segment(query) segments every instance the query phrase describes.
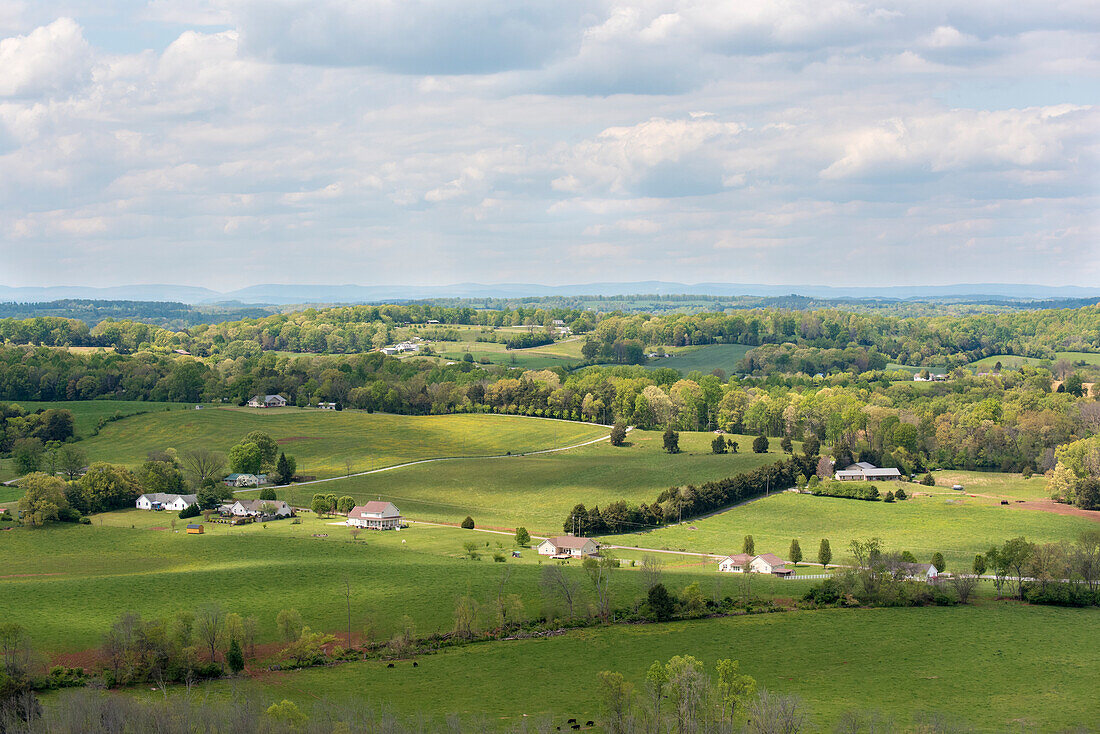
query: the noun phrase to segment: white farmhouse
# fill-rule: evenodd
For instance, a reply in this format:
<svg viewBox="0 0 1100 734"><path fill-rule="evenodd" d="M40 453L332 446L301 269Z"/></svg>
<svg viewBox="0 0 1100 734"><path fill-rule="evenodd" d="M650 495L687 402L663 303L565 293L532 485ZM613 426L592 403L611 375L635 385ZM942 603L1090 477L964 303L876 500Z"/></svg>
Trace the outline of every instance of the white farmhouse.
<svg viewBox="0 0 1100 734"><path fill-rule="evenodd" d="M240 517L268 515L278 517L290 517L293 513L292 509L285 501L275 500L238 500L231 504L223 505L220 510L224 514L229 514Z"/></svg>
<svg viewBox="0 0 1100 734"><path fill-rule="evenodd" d="M578 557L598 555L599 545L594 539L576 536L559 536L546 539L536 547L539 555L558 557L563 556L571 556Z"/></svg>
<svg viewBox="0 0 1100 734"><path fill-rule="evenodd" d="M752 560L753 556L744 553L727 556L719 561L719 572L740 573L744 572L745 566Z"/></svg>
<svg viewBox="0 0 1100 734"><path fill-rule="evenodd" d="M140 495L136 502L136 508L145 510L158 509L177 511L181 511L186 508L197 503L197 496L192 494L187 495L160 493L149 493Z"/></svg>
<svg viewBox="0 0 1100 734"><path fill-rule="evenodd" d="M403 519L397 507L392 503L385 501L369 501L365 505L353 507L348 516L346 525L369 529L381 530L394 529L400 529Z"/></svg>

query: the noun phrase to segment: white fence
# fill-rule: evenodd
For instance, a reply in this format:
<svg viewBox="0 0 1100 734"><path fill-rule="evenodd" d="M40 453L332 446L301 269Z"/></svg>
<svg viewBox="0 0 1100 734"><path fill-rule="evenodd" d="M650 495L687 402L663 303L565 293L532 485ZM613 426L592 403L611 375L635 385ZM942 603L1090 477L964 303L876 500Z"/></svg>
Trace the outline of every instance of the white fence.
<svg viewBox="0 0 1100 734"><path fill-rule="evenodd" d="M816 575L794 575L782 577L788 580L818 580L832 578L832 574L818 574Z"/></svg>

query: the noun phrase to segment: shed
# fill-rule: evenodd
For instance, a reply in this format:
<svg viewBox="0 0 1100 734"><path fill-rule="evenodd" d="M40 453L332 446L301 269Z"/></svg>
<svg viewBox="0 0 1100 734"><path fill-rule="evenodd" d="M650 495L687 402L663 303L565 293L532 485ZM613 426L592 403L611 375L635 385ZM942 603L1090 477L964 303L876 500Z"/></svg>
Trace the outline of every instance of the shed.
<svg viewBox="0 0 1100 734"><path fill-rule="evenodd" d="M204 526L201 524L188 524L186 529L187 534L204 534Z"/></svg>

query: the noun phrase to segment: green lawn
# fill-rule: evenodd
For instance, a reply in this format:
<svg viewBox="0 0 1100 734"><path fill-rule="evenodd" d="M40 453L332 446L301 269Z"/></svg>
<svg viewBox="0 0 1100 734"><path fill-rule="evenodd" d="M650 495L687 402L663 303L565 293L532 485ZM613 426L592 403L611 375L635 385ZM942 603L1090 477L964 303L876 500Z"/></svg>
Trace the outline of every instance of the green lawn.
<svg viewBox="0 0 1100 734"><path fill-rule="evenodd" d="M679 549L722 554L740 552L743 536L753 534L757 553L771 552L785 558L792 539L798 538L806 560L815 560L820 539L829 538L835 563L847 563L847 546L852 539L880 537L888 550L910 550L920 561L928 561L937 550L944 554L949 570L970 569L974 555L1015 536L1024 536L1032 542L1053 542L1075 539L1081 531L1098 527L1092 520L1000 505L996 500L937 495L888 504L787 493L783 493L745 504L709 518L647 532L607 537L608 542L642 547ZM922 489L916 485L907 485L905 489Z"/></svg>
<svg viewBox="0 0 1100 734"><path fill-rule="evenodd" d="M771 691L798 696L817 731L831 731L844 711L879 712L894 722L883 731L909 729L918 713L943 712L982 731L1057 731L1077 726L1092 726L1100 717L1100 703L1095 694L1095 672L1100 666L1100 645L1066 643L1066 634L1089 641L1100 637L1100 610L1075 610L990 602L977 607L811 611L578 631L554 638L479 644L419 658L417 669L405 660L389 670L384 662L360 662L333 667L272 674L242 685L265 701L294 700L307 711L320 699L368 701L409 717L418 712L437 718L453 713L487 721L487 727L505 727L550 716L554 725L564 725L567 718L601 721L595 683L598 670L620 671L641 690L649 664L681 654L693 654L711 668L720 657L740 660L742 670ZM243 684L220 682L202 687L204 693L229 696ZM160 693L134 692L145 697Z"/></svg>
<svg viewBox="0 0 1100 734"><path fill-rule="evenodd" d="M11 401L29 411L42 409L59 408L70 410L74 416L74 427L77 437L84 438L90 436L100 419L110 417L117 414L127 416L150 412L162 412L169 410L193 409L194 403L178 403L112 400L88 400L86 401Z"/></svg>
<svg viewBox="0 0 1100 734"><path fill-rule="evenodd" d="M204 535L186 535L185 522L166 512L125 510L94 517L92 526L61 524L37 530L18 528L0 532L0 547L5 563L0 576L0 619L18 622L29 628L36 645L50 652L76 651L98 646L105 630L124 611L136 611L147 617L166 616L214 601L230 611L259 618L262 642L275 638L274 618L280 609L294 607L314 629L346 630L345 577L352 585L354 623L358 631L369 619L387 637L407 613L422 634L451 630L455 598L470 592L488 615L503 572L510 568L509 592L519 594L529 614L541 614L544 607L537 579L544 559L528 548L518 560L510 558L511 536L416 524L402 532L363 532L356 541L339 518L317 518L307 513L299 525L283 521L237 527L206 522ZM740 579L717 573L716 563L700 558L666 555L666 585L675 590L699 579L707 595L736 595ZM616 576L615 591L621 605L641 594L641 576L637 568L625 568ZM752 581L756 594L788 596L801 593L805 583L766 578ZM483 554L479 561L464 559L464 542L477 541ZM567 571L582 580L586 597L588 585L578 563L571 563ZM491 560L499 542L509 559L502 565ZM641 558L643 554L624 552L624 558Z"/></svg>
<svg viewBox="0 0 1100 734"><path fill-rule="evenodd" d="M662 450L662 432L634 430L628 435L627 446L613 447L606 442L558 453L500 459L460 460L419 465L359 477L299 487L279 497L306 506L315 492L333 492L362 499L381 497L393 501L405 515L423 520L458 522L470 514L480 526L512 528L525 525L530 532L561 532L561 521L576 503L603 506L620 499L633 503L652 502L659 492L671 486L720 479L784 458L778 450L767 454L743 453L752 441L752 436L733 436L739 443L742 453L721 455L710 454L711 433L680 432L681 454L669 455Z"/></svg>
<svg viewBox="0 0 1100 734"><path fill-rule="evenodd" d="M736 365L753 347L739 344L714 344L703 346L667 350L673 353L671 357L654 359L647 363L646 367L652 369L663 367L675 369L686 375L689 371L698 370L707 374L716 369L723 369L728 375L737 372Z"/></svg>
<svg viewBox="0 0 1100 734"><path fill-rule="evenodd" d="M240 438L254 429L268 432L288 455L295 456L300 474L328 477L346 474L345 460L350 460L352 473L423 458L453 456L478 456L520 452L565 446L606 435L607 428L587 424L499 415L402 416L354 411L326 411L288 407L277 409L215 408L142 415L106 425L98 435L80 443L92 460L102 460L134 466L141 463L150 451L173 447L180 452L201 446L226 453Z"/></svg>

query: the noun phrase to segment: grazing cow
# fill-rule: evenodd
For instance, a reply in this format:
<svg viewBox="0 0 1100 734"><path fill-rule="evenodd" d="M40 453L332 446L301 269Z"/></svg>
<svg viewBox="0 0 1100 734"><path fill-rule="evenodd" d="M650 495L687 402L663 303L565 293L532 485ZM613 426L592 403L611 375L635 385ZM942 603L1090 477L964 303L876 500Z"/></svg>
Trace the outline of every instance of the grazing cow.
<svg viewBox="0 0 1100 734"><path fill-rule="evenodd" d="M387 668L393 668L395 667L394 663L390 662L392 663L388 663Z"/></svg>
<svg viewBox="0 0 1100 734"><path fill-rule="evenodd" d="M413 667L418 667L418 662L414 661L412 664Z"/></svg>
<svg viewBox="0 0 1100 734"><path fill-rule="evenodd" d="M575 718L571 718L567 720L567 724L572 724L577 723L577 719Z"/></svg>
<svg viewBox="0 0 1100 734"><path fill-rule="evenodd" d="M579 730L581 728L579 724L573 724L572 726L571 724L571 729L575 730Z"/></svg>
<svg viewBox="0 0 1100 734"><path fill-rule="evenodd" d="M586 726L589 727L595 726L594 725L594 721L590 720L586 722Z"/></svg>

